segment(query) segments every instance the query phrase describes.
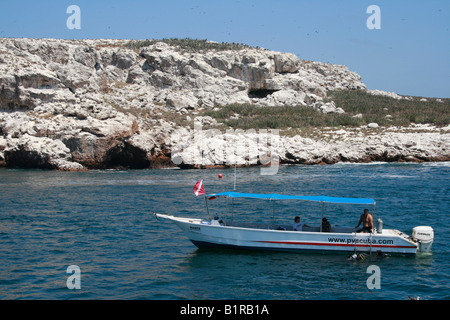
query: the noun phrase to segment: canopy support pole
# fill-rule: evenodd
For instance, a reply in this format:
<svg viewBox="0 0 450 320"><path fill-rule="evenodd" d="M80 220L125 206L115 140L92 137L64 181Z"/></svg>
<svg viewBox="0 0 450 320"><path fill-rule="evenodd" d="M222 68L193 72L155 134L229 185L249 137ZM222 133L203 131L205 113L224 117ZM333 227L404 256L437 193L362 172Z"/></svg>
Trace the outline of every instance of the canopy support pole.
<svg viewBox="0 0 450 320"><path fill-rule="evenodd" d="M237 161L235 162L234 171L234 186L233 191L236 191L236 176L237 172L236 171Z"/></svg>
<svg viewBox="0 0 450 320"><path fill-rule="evenodd" d="M320 228L320 232L322 232L322 224L324 212L324 203L322 200L321 213Z"/></svg>
<svg viewBox="0 0 450 320"><path fill-rule="evenodd" d="M375 227L376 228L374 221L375 223L375 204L376 204L374 200L373 207L373 212L372 217L373 215L372 220L373 228L370 234L370 256L372 256L372 236L375 231Z"/></svg>
<svg viewBox="0 0 450 320"><path fill-rule="evenodd" d="M376 204L374 201L373 206L373 220L372 218L373 222L372 220L374 227L375 230L375 222L374 224L375 220L375 204ZM374 231L373 229L372 232Z"/></svg>
<svg viewBox="0 0 450 320"><path fill-rule="evenodd" d="M231 198L231 208L232 206L231 215L231 223L233 222L234 216L234 200L235 199Z"/></svg>
<svg viewBox="0 0 450 320"><path fill-rule="evenodd" d="M275 204L275 200L272 200L272 228L274 228L274 216Z"/></svg>

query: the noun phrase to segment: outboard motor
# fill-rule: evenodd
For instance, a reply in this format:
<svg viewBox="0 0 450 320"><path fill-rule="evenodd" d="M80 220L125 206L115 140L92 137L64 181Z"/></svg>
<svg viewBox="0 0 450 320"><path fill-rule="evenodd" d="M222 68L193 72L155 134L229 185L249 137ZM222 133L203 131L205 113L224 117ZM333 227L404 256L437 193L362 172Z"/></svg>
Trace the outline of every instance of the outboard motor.
<svg viewBox="0 0 450 320"><path fill-rule="evenodd" d="M412 235L412 239L417 242L418 242L419 245L418 250L420 252L429 252L431 249L432 244L434 240L434 232L431 226L418 226L413 228Z"/></svg>

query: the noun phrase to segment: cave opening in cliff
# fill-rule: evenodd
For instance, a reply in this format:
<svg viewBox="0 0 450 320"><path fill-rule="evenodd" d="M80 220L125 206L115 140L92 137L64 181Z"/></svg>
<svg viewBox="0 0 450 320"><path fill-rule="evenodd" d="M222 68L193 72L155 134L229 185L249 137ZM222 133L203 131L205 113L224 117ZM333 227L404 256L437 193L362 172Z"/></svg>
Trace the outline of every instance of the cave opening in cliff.
<svg viewBox="0 0 450 320"><path fill-rule="evenodd" d="M150 167L150 162L147 158L146 152L145 151L133 146L128 143L124 142L119 144L115 147L109 150L104 160L104 167L109 168L115 168L138 169L142 169Z"/></svg>
<svg viewBox="0 0 450 320"><path fill-rule="evenodd" d="M265 89L250 89L248 92L248 97L251 98L256 98L260 99L265 98L270 95L279 90Z"/></svg>

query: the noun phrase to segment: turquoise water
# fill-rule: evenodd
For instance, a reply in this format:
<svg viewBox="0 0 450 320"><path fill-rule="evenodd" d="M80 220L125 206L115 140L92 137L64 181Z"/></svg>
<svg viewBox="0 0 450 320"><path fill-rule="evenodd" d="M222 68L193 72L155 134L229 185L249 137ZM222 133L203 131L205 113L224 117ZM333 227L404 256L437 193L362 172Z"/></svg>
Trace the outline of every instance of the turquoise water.
<svg viewBox="0 0 450 320"><path fill-rule="evenodd" d="M450 199L450 163L408 164L369 164L340 164L325 166L282 166L275 176L262 176L259 168L237 168L237 191L375 198L377 202L375 219L381 216L385 228L395 228L410 234L414 226L429 225L436 231L432 254L421 254L415 257L391 257L350 262L345 255L256 252L197 249L171 222L155 220L152 211L182 216L207 217L204 198L194 196L192 189L197 180L204 179L207 194L233 189L234 169L188 170L152 170L68 172L0 169L0 299L260 299L279 300L392 299L407 300L409 296L425 299L450 299L450 256L448 248L450 241L449 207ZM306 224L317 224L320 214L320 207L289 202L276 204L276 222L290 224L294 215L300 215ZM325 212L332 225L355 226L364 207L326 205ZM252 202L245 200L234 203L234 219L263 220L269 216L264 201ZM71 265L79 265L81 289L68 289L66 282L69 276L66 269ZM371 264L380 267L380 290L367 288L368 268ZM230 202L209 202L211 212L229 215Z"/></svg>

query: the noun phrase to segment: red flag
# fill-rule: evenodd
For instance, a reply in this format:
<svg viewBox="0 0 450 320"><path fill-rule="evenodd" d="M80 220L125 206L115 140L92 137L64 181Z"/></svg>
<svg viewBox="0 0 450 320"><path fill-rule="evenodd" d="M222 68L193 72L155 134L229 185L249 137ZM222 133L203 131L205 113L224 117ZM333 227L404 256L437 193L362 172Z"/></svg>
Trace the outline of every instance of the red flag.
<svg viewBox="0 0 450 320"><path fill-rule="evenodd" d="M200 195L204 195L205 193L203 185L203 180L200 180L195 184L194 189L194 193L196 196Z"/></svg>

